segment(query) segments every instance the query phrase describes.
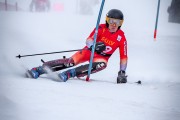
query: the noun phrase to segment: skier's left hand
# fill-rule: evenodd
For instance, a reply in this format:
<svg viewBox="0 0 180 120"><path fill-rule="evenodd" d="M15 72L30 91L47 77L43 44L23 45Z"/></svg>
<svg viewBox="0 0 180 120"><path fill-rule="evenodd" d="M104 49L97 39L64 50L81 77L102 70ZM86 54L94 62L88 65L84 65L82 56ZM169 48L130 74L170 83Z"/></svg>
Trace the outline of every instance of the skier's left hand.
<svg viewBox="0 0 180 120"><path fill-rule="evenodd" d="M118 73L117 81L117 85L119 83L126 83L127 81L127 76L125 75L125 71L120 70Z"/></svg>

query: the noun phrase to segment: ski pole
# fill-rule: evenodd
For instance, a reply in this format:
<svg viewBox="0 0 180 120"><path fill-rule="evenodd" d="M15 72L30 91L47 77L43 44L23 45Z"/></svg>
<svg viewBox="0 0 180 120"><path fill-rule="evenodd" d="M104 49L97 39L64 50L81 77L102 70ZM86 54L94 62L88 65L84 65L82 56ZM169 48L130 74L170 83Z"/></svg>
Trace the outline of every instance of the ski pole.
<svg viewBox="0 0 180 120"><path fill-rule="evenodd" d="M88 50L87 48L83 49L79 49L71 50L64 51L54 52L44 53L34 54L24 55L20 55L20 54L17 56L15 57L18 58L20 59L22 57L35 56L41 55L54 54L58 53L71 52L77 51Z"/></svg>
<svg viewBox="0 0 180 120"><path fill-rule="evenodd" d="M92 67L92 63L94 56L94 51L96 50L94 50L96 42L98 31L100 21L102 12L104 6L105 0L102 0L102 2L100 8L98 17L95 31L94 35L94 39L91 53L90 62L88 70L88 74L86 78L86 81L89 81L90 76Z"/></svg>

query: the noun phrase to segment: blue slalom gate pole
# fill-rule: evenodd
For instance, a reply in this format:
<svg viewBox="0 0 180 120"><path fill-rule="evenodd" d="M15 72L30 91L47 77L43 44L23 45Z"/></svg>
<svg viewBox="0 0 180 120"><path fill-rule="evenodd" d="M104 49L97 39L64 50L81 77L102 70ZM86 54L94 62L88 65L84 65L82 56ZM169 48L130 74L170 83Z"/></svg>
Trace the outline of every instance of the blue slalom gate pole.
<svg viewBox="0 0 180 120"><path fill-rule="evenodd" d="M97 37L99 25L101 17L102 11L104 6L105 0L102 0L102 2L100 8L98 17L95 31L94 36L94 40L91 53L90 62L88 70L88 74L86 78L86 81L89 81L90 76L92 67L92 62L94 57L94 53L95 49L94 50L95 46Z"/></svg>
<svg viewBox="0 0 180 120"><path fill-rule="evenodd" d="M157 32L157 28L159 15L160 4L160 0L158 0L157 12L156 19L155 27L154 32L154 39L156 39Z"/></svg>

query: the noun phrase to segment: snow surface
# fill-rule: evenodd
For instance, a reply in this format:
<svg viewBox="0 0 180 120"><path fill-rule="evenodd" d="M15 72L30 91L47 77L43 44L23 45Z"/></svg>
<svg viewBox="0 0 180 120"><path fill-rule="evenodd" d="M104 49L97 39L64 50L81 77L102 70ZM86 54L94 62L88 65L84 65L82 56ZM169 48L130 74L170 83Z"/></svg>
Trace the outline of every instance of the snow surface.
<svg viewBox="0 0 180 120"><path fill-rule="evenodd" d="M127 38L128 44L128 52L129 58L127 71L129 84L116 84L116 79L119 68L119 58L118 51L110 58L107 69L101 72L91 75L91 82L85 82L84 80L72 79L66 82L57 82L53 81L44 75L37 79L29 79L23 77L25 67L31 68L42 64L40 58L46 61L61 58L65 55L68 57L74 53L69 53L30 57L19 59L14 57L20 54L23 55L28 54L50 52L66 50L70 50L82 48L85 44L85 40L95 26L98 13L91 16L84 16L68 12L58 13L54 12L44 13L14 12L0 12L0 101L0 119L3 120L146 120L179 120L180 116L180 66L179 61L180 56L179 52L180 48L180 24L167 23L168 19L167 8L170 4L170 0L165 0L161 2L161 6L158 27L157 39L155 41L153 38L154 27L156 14L157 0L152 0L148 1L140 0L133 1L127 0L124 2L117 0L106 1L104 8L101 23L104 22L105 15L110 8L118 8L122 10L125 16L125 20L122 28ZM142 85L138 85L133 82L142 80ZM98 11L100 8L94 8L94 11Z"/></svg>

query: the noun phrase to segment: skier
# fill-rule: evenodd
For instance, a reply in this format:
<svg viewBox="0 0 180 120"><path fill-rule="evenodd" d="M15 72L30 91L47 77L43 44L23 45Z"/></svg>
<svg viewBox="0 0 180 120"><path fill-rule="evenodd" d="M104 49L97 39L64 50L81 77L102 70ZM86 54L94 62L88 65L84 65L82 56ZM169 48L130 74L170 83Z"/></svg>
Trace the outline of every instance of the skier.
<svg viewBox="0 0 180 120"><path fill-rule="evenodd" d="M122 25L124 18L123 14L120 10L116 9L111 9L106 15L106 23L104 24L100 24L99 26L97 38L96 43L94 50L95 50L93 60L91 73L95 73L100 71L106 68L109 59L116 49L119 48L120 60L120 69L118 73L117 82L118 83L126 83L127 81L126 70L128 57L127 56L127 42L123 31L120 29ZM46 73L45 67L46 68L47 67L51 69L52 71L56 71L68 68L73 67L73 68L67 70L63 72L58 74L61 80L65 82L66 81L70 78L75 77L82 77L87 75L88 74L88 70L89 64L82 65L74 68L73 65L74 66L75 66L79 64L90 60L91 52L94 38L95 30L96 29L94 29L89 36L86 41L86 45L83 49L83 50L77 52L69 58L66 58L54 60L46 62L44 62L42 66L36 67L31 69L28 73L30 73L31 77L36 78L37 78L42 74Z"/></svg>

